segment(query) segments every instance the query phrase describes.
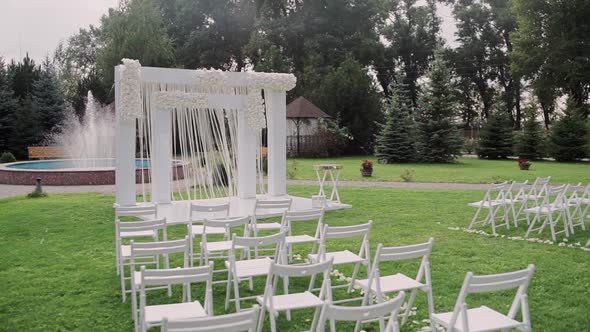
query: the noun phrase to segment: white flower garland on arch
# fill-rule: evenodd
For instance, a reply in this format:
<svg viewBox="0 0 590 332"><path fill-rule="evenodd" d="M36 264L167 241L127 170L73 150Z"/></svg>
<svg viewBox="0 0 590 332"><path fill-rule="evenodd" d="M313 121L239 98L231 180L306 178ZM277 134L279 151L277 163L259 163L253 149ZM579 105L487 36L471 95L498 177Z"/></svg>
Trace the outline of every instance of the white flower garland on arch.
<svg viewBox="0 0 590 332"><path fill-rule="evenodd" d="M265 106L261 90L288 91L294 88L296 83L296 78L293 74L275 73L266 73L246 72L246 82L247 94L244 101L244 109L246 120L249 126L257 130L267 127L264 114ZM121 80L122 118L129 120L133 120L141 116L142 112L141 81L141 65L138 60L123 59L123 67ZM154 96L157 107L164 108L207 108L208 102L208 94L177 91L159 91ZM211 91L218 91L231 86L227 80L226 72L212 69L208 70L197 70L195 75L199 86L211 89Z"/></svg>
<svg viewBox="0 0 590 332"><path fill-rule="evenodd" d="M120 88L121 94L121 118L127 121L133 121L142 115L143 109L142 105L141 86L141 65L138 60L128 59L122 59L123 66L121 72Z"/></svg>

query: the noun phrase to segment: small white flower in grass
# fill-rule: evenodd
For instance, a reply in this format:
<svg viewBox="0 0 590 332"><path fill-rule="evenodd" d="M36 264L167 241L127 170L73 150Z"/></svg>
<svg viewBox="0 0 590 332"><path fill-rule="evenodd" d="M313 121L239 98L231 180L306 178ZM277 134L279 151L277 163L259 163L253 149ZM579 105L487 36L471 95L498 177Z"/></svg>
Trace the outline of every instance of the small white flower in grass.
<svg viewBox="0 0 590 332"><path fill-rule="evenodd" d="M422 322L425 323L430 323L430 319L423 319Z"/></svg>
<svg viewBox="0 0 590 332"><path fill-rule="evenodd" d="M561 242L557 245L561 247L565 247L567 245L565 244L567 243Z"/></svg>
<svg viewBox="0 0 590 332"><path fill-rule="evenodd" d="M562 242L563 241L564 242L568 242L568 239L567 238L563 238Z"/></svg>
<svg viewBox="0 0 590 332"><path fill-rule="evenodd" d="M579 242L577 242L573 245L577 246L581 246L581 243Z"/></svg>

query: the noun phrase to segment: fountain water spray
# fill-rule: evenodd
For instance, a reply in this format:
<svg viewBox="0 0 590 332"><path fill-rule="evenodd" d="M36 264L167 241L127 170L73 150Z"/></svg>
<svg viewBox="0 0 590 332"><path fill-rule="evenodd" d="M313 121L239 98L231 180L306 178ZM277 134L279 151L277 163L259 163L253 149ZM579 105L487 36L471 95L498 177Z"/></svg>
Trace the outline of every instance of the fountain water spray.
<svg viewBox="0 0 590 332"><path fill-rule="evenodd" d="M114 113L109 111L106 107L102 107L94 98L90 90L87 96L85 114L81 120L72 111L68 112L60 133L54 134L49 138L52 144L63 147L69 159L73 159L77 160L75 167L96 167L112 165L112 161L107 159L114 158L115 152L114 148L115 126L115 118Z"/></svg>

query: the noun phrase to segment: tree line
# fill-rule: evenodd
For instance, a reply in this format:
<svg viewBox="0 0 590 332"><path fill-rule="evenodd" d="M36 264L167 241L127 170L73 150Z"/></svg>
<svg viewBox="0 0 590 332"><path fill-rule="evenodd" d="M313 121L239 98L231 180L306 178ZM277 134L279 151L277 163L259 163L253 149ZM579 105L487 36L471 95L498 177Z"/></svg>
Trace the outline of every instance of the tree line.
<svg viewBox="0 0 590 332"><path fill-rule="evenodd" d="M235 71L247 70L294 73L298 80L297 87L289 92L288 99L304 96L330 115L337 132L346 132L344 153L370 153L382 151L386 142L385 127L405 125L411 142L409 148L414 160L449 161L459 154L460 128L480 128L498 118L504 131L526 130L527 119L539 119L546 131L569 113L586 123L589 114L588 95L590 88L590 25L586 19L590 13L590 2L583 0L560 1L540 0L289 0L122 0L117 8L111 8L98 25L84 28L58 46L53 58L63 100L79 114L83 114L86 91L91 90L102 103L113 101L113 67L126 57L138 59L145 66L189 68L218 68ZM441 37L442 18L436 10L439 5L450 6L457 30L455 47L449 47ZM426 151L436 144L425 140L438 138L437 132L446 138L440 142L441 155L435 157ZM568 112L561 112L559 99L568 98ZM403 115L395 114L395 108L403 109Z"/></svg>

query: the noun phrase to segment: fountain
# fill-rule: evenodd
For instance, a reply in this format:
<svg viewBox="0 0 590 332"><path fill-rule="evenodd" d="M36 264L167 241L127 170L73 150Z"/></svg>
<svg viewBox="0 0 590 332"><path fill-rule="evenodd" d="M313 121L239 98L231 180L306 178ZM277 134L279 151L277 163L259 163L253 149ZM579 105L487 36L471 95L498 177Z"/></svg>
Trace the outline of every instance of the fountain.
<svg viewBox="0 0 590 332"><path fill-rule="evenodd" d="M102 185L115 183L115 113L107 106L100 106L89 90L87 98L85 113L81 120L72 111L68 112L59 132L51 135L46 139L46 144L61 148L68 159L31 161L11 163L0 165L0 184L34 185L37 177L41 177L44 185ZM149 159L136 159L136 183L149 182L150 178L149 169ZM183 179L182 162L174 160L173 165L176 169L174 173L174 178Z"/></svg>
<svg viewBox="0 0 590 332"><path fill-rule="evenodd" d="M82 119L79 119L73 112L69 112L60 132L49 137L51 144L63 147L68 158L74 161L74 167L93 167L105 165L103 159L110 159L114 158L114 139L115 121L114 112L112 112L106 107L99 105L93 96L91 91L89 91L87 97L85 113Z"/></svg>

